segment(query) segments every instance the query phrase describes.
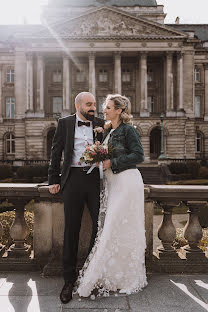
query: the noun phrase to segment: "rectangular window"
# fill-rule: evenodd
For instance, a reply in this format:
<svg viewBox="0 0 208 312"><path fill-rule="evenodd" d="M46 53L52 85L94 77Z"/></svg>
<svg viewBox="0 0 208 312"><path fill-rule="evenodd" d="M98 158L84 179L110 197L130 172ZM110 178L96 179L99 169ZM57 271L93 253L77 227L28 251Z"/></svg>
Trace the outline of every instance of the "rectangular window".
<svg viewBox="0 0 208 312"><path fill-rule="evenodd" d="M147 100L148 102L148 108L149 112L153 112L154 102L154 97L152 96L148 96Z"/></svg>
<svg viewBox="0 0 208 312"><path fill-rule="evenodd" d="M123 69L122 72L122 82L127 83L129 83L131 80L131 74L129 69Z"/></svg>
<svg viewBox="0 0 208 312"><path fill-rule="evenodd" d="M103 114L103 105L105 101L106 97L104 96L99 96L98 99L98 112L100 116Z"/></svg>
<svg viewBox="0 0 208 312"><path fill-rule="evenodd" d="M53 113L61 113L62 111L62 97L53 97Z"/></svg>
<svg viewBox="0 0 208 312"><path fill-rule="evenodd" d="M62 71L57 69L58 70L53 71L53 82L56 83L60 83L62 80Z"/></svg>
<svg viewBox="0 0 208 312"><path fill-rule="evenodd" d="M195 68L195 82L200 82L201 80L201 73L200 68L196 67Z"/></svg>
<svg viewBox="0 0 208 312"><path fill-rule="evenodd" d="M6 75L6 81L9 83L14 83L14 69L8 69Z"/></svg>
<svg viewBox="0 0 208 312"><path fill-rule="evenodd" d="M99 70L99 82L100 82L104 83L108 81L108 73L106 69L103 69Z"/></svg>
<svg viewBox="0 0 208 312"><path fill-rule="evenodd" d="M148 82L152 82L153 80L153 70L150 68L148 68L147 71L147 80Z"/></svg>
<svg viewBox="0 0 208 312"><path fill-rule="evenodd" d="M201 96L195 96L195 117L199 118L201 114Z"/></svg>
<svg viewBox="0 0 208 312"><path fill-rule="evenodd" d="M76 81L81 83L85 81L85 74L83 70L77 70L76 75Z"/></svg>
<svg viewBox="0 0 208 312"><path fill-rule="evenodd" d="M15 116L15 98L13 97L6 97L6 118L14 118Z"/></svg>
<svg viewBox="0 0 208 312"><path fill-rule="evenodd" d="M12 134L8 134L6 137L6 154L14 154L15 152L15 142L14 135Z"/></svg>

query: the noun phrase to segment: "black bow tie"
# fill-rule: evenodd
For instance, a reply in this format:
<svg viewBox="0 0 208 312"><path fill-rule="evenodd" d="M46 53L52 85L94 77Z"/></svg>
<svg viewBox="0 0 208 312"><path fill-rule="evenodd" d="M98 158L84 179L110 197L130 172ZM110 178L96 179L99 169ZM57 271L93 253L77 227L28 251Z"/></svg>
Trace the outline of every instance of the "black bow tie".
<svg viewBox="0 0 208 312"><path fill-rule="evenodd" d="M90 127L90 122L86 122L78 121L78 127L85 125L85 126Z"/></svg>

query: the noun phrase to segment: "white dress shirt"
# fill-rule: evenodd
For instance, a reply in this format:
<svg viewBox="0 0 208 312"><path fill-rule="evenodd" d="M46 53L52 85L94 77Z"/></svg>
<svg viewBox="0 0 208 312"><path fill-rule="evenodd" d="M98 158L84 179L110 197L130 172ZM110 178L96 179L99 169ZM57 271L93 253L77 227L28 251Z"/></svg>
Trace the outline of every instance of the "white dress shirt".
<svg viewBox="0 0 208 312"><path fill-rule="evenodd" d="M82 121L83 123L83 120L79 118L78 114L76 114L75 134L74 139L74 148L72 158L72 162L71 166L74 167L83 167L87 165L86 163L79 164L80 160L81 157L84 152L87 145L89 144L93 144L93 129L92 122L90 122L90 126L88 127L84 125L78 127L78 121Z"/></svg>

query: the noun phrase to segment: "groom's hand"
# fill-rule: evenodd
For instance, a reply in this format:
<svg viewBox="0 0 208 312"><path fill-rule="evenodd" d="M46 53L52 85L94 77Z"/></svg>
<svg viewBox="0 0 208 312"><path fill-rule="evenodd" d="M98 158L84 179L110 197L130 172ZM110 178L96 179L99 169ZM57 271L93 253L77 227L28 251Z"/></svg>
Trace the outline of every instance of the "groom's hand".
<svg viewBox="0 0 208 312"><path fill-rule="evenodd" d="M60 190L60 185L58 184L54 184L49 186L49 191L51 194L55 194L59 192Z"/></svg>
<svg viewBox="0 0 208 312"><path fill-rule="evenodd" d="M111 162L108 158L108 160L103 161L103 169L105 170L111 167Z"/></svg>

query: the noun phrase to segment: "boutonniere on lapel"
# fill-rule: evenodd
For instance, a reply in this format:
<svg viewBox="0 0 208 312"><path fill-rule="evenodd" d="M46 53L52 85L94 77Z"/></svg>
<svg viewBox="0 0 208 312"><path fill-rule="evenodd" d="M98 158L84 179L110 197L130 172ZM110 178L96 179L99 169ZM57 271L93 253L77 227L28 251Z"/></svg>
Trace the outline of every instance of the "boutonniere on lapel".
<svg viewBox="0 0 208 312"><path fill-rule="evenodd" d="M96 139L98 134L99 133L103 133L104 132L104 128L100 127L101 126L97 126L93 129L95 136Z"/></svg>

